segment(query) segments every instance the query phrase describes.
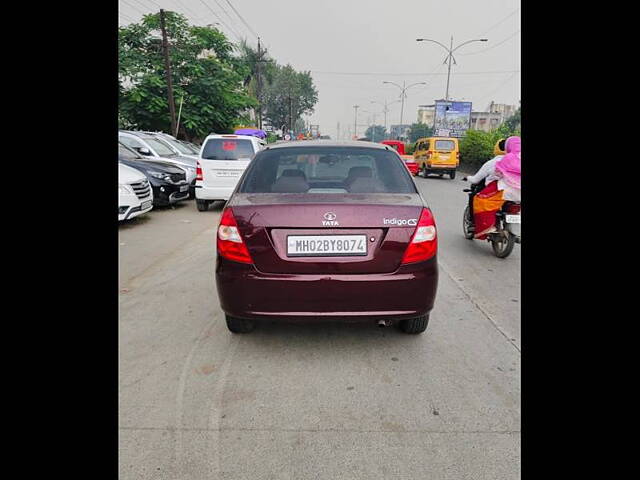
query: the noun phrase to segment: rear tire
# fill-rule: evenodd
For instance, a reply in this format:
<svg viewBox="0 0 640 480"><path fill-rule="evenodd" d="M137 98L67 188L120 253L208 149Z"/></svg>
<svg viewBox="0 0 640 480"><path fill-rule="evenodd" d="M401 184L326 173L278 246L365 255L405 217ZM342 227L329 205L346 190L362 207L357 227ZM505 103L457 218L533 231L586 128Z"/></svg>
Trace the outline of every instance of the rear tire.
<svg viewBox="0 0 640 480"><path fill-rule="evenodd" d="M228 330L234 333L248 333L255 329L255 323L252 321L229 316L225 314L226 321Z"/></svg>
<svg viewBox="0 0 640 480"><path fill-rule="evenodd" d="M427 178L427 171L426 166L427 165L423 164L419 172L419 175L423 178Z"/></svg>
<svg viewBox="0 0 640 480"><path fill-rule="evenodd" d="M505 258L510 255L514 247L515 243L515 239L514 235L506 231L500 234L496 234L491 236L491 242L492 248L496 257L501 258Z"/></svg>
<svg viewBox="0 0 640 480"><path fill-rule="evenodd" d="M201 212L207 211L209 207L210 201L204 200L196 199L196 202L197 210Z"/></svg>
<svg viewBox="0 0 640 480"><path fill-rule="evenodd" d="M410 334L414 334L423 333L426 329L428 325L429 319L429 315L424 315L418 317L401 321L399 326L401 330L405 333Z"/></svg>
<svg viewBox="0 0 640 480"><path fill-rule="evenodd" d="M473 225L473 218L470 217L469 206L467 205L464 211L463 218L463 228L464 238L472 240L474 237L474 233L470 227L474 226Z"/></svg>
<svg viewBox="0 0 640 480"><path fill-rule="evenodd" d="M456 173L455 171L451 171L449 174L451 180L452 178L452 181L455 177Z"/></svg>

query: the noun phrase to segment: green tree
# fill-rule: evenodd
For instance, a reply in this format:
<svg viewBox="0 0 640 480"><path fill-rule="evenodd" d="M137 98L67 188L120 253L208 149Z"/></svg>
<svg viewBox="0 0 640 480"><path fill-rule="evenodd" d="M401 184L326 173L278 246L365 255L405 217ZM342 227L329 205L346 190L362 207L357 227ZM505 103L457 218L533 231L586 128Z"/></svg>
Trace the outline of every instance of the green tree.
<svg viewBox="0 0 640 480"><path fill-rule="evenodd" d="M277 65L273 72L273 80L264 87L264 99L263 103L264 117L275 128L280 128L285 124L289 129L303 115L311 114L318 99L318 94L313 82L310 72L297 72L289 65L283 66Z"/></svg>
<svg viewBox="0 0 640 480"><path fill-rule="evenodd" d="M365 132L365 136L369 141L382 142L386 137L387 133L385 127L381 125L373 125L369 127Z"/></svg>
<svg viewBox="0 0 640 480"><path fill-rule="evenodd" d="M505 137L500 131L496 130L490 132L486 132L478 130L467 130L464 137L460 140L460 153L461 161L470 165L480 165L490 159L494 156L494 148L497 141L501 138Z"/></svg>
<svg viewBox="0 0 640 480"><path fill-rule="evenodd" d="M173 12L166 12L166 29L170 45L169 49L176 111L183 100L180 118L181 135L189 140L201 138L212 132L229 132L235 125L247 122L248 109L257 103L248 93L242 82L248 74L248 67L242 60L234 55L234 47L219 30L209 27L190 26L183 15ZM142 22L119 28L119 123L130 128L169 131L171 126L167 97L164 62L162 57L159 14L150 14L143 17Z"/></svg>
<svg viewBox="0 0 640 480"><path fill-rule="evenodd" d="M420 138L429 137L433 135L433 128L425 124L421 123L413 123L410 128L408 135L408 139L410 143L414 143Z"/></svg>

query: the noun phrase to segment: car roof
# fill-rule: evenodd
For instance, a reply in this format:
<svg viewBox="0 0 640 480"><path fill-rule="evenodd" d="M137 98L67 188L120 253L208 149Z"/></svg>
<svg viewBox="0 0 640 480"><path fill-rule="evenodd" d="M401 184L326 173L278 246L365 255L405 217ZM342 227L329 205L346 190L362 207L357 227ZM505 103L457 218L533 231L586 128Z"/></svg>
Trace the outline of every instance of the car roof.
<svg viewBox="0 0 640 480"><path fill-rule="evenodd" d="M326 140L321 139L317 140L310 140L288 141L269 144L267 145L267 149L293 148L302 147L343 147L366 148L371 148L387 150L391 150L388 146L383 144L365 141L346 141Z"/></svg>

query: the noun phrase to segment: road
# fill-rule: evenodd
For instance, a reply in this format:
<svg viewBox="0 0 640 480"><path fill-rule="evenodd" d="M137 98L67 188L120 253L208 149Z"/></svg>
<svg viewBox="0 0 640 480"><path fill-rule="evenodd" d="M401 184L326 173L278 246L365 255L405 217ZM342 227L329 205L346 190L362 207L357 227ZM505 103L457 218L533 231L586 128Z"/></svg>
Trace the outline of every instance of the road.
<svg viewBox="0 0 640 480"><path fill-rule="evenodd" d="M461 179L434 178L415 180L435 214L439 236L440 281L436 303L426 334L411 336L392 328L337 325L263 325L247 336L228 333L219 305L214 280L215 232L222 205L217 203L206 213L197 212L192 200L173 209L155 210L120 228L119 409L119 479L492 479L520 479L520 244L506 260L496 259L488 243L465 240L461 232L461 217L466 200Z"/></svg>

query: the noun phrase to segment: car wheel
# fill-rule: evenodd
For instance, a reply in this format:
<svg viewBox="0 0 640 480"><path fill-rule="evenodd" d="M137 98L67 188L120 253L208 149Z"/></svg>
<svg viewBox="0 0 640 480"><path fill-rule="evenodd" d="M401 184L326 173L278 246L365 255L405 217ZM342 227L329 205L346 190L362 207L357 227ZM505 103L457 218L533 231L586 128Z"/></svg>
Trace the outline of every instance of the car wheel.
<svg viewBox="0 0 640 480"><path fill-rule="evenodd" d="M209 201L205 200L196 199L196 202L197 210L201 212L209 210L208 209L209 205Z"/></svg>
<svg viewBox="0 0 640 480"><path fill-rule="evenodd" d="M426 165L424 164L423 164L421 169L419 173L421 174L419 175L423 177L421 178L427 178L428 174L427 173Z"/></svg>
<svg viewBox="0 0 640 480"><path fill-rule="evenodd" d="M426 329L428 325L429 319L429 315L425 315L407 320L402 320L400 323L400 328L404 333L413 334L423 333Z"/></svg>
<svg viewBox="0 0 640 480"><path fill-rule="evenodd" d="M233 333L248 333L252 331L255 327L255 323L253 321L232 317L228 315L225 315L227 326L229 331Z"/></svg>
<svg viewBox="0 0 640 480"><path fill-rule="evenodd" d="M455 172L456 174L455 170L453 171L452 171L449 173L450 179L454 179L455 177Z"/></svg>

